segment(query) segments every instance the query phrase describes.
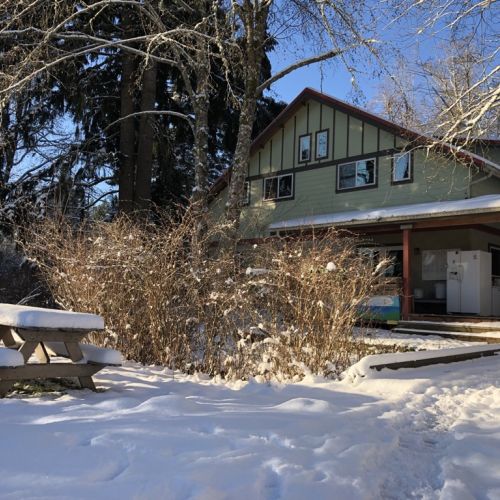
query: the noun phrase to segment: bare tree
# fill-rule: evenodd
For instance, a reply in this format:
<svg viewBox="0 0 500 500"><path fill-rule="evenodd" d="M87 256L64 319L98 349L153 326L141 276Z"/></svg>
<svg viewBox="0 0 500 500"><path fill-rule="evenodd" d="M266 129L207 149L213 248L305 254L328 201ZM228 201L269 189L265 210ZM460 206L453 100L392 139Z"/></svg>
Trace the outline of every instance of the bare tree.
<svg viewBox="0 0 500 500"><path fill-rule="evenodd" d="M460 0L443 2L439 0L403 0L394 4L398 14L391 22L396 23L407 18L412 20L413 29L408 31L408 36L412 38L413 44L427 43L431 40L442 40L440 45L434 45L438 50L423 60L419 59L415 63L407 58L407 68L415 75L413 92L423 108L429 110L423 121L427 132L449 143L459 142L463 146L473 139L498 134L498 111L500 104L500 65L497 59L500 53L499 38L500 10L495 0Z"/></svg>
<svg viewBox="0 0 500 500"><path fill-rule="evenodd" d="M233 88L233 97L239 105L240 115L238 138L230 179L226 215L228 226L228 240L233 247L236 243L242 203L244 184L249 162L252 129L255 117L257 99L277 81L298 69L319 62L337 58L345 62L360 48L374 50L372 45L374 41L367 26L367 21L370 15L367 5L362 1L355 6L350 2L325 0L321 2L306 0L294 0L285 4L274 0L246 0L236 1L232 0L228 12L230 19L229 23L233 28L232 39L241 41L240 50L229 53L222 48L222 52L231 66L239 72L241 80L241 89ZM274 32L286 37L298 36L308 41L308 45L316 48L313 53L296 57L293 62L263 81L261 77L264 52L264 47L274 39Z"/></svg>

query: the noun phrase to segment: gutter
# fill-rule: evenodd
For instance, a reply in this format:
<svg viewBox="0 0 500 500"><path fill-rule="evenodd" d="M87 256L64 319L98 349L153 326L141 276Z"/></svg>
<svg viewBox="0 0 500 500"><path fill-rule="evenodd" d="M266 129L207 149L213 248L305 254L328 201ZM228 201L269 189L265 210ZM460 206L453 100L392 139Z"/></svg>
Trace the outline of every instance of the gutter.
<svg viewBox="0 0 500 500"><path fill-rule="evenodd" d="M355 219L347 221L335 222L329 222L314 224L301 224L287 225L285 220L283 223L273 223L268 226L268 230L280 230L289 229L312 228L337 227L343 227L363 225L363 226L380 224L381 223L389 223L410 222L422 220L437 219L465 215L470 215L479 214L500 212L500 207L480 208L466 210L462 210L436 214L419 214L396 217L392 218L384 217L380 217L376 219Z"/></svg>

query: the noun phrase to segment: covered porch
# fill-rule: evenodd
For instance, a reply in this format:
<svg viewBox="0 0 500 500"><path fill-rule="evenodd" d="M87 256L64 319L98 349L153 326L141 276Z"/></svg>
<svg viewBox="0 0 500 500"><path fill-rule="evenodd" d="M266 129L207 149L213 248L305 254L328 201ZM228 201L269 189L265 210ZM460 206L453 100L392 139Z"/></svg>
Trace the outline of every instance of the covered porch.
<svg viewBox="0 0 500 500"><path fill-rule="evenodd" d="M359 235L366 241L366 247L394 258L389 275L393 282L399 282L402 320L432 318L484 320L500 318L500 195L491 195L471 199L390 207L378 210L339 213L272 224L269 229L280 230L280 235L292 229L328 227L344 228ZM464 264L457 263L455 276L449 260L449 252L455 252L459 260L461 255L480 260L481 278L475 279L475 271ZM481 304L477 309L466 304L461 308L453 303L455 290L463 282L463 302L470 303L480 299ZM465 269L470 275L459 276ZM471 284L476 281L477 291Z"/></svg>

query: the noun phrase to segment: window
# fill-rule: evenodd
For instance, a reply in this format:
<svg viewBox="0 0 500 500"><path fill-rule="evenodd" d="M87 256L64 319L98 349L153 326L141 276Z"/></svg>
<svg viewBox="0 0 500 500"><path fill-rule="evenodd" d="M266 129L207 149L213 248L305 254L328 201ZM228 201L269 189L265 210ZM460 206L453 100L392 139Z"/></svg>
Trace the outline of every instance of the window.
<svg viewBox="0 0 500 500"><path fill-rule="evenodd" d="M403 250L401 246L393 246L389 247L358 247L358 253L371 261L374 268L384 259L389 259L390 263L385 268L382 275L389 278L398 277L402 277L403 265Z"/></svg>
<svg viewBox="0 0 500 500"><path fill-rule="evenodd" d="M392 182L395 183L411 182L412 180L411 161L412 157L410 151L405 153L395 154L393 158L392 169Z"/></svg>
<svg viewBox="0 0 500 500"><path fill-rule="evenodd" d="M492 255L492 275L497 277L500 276L500 247L489 244L489 250Z"/></svg>
<svg viewBox="0 0 500 500"><path fill-rule="evenodd" d="M355 162L338 165L337 172L337 190L357 189L358 188L367 187L376 185L375 159L368 159L366 160L362 160Z"/></svg>
<svg viewBox="0 0 500 500"><path fill-rule="evenodd" d="M246 181L244 184L241 203L242 206L246 206L250 204L250 182Z"/></svg>
<svg viewBox="0 0 500 500"><path fill-rule="evenodd" d="M299 163L303 162L307 162L311 160L311 134L307 134L299 137L299 160L298 158Z"/></svg>
<svg viewBox="0 0 500 500"><path fill-rule="evenodd" d="M316 159L322 159L328 157L328 136L329 130L322 130L317 132L316 133L316 142L315 147L316 155Z"/></svg>
<svg viewBox="0 0 500 500"><path fill-rule="evenodd" d="M291 198L293 195L293 174L288 174L279 176L266 178L264 180L264 200L271 200Z"/></svg>

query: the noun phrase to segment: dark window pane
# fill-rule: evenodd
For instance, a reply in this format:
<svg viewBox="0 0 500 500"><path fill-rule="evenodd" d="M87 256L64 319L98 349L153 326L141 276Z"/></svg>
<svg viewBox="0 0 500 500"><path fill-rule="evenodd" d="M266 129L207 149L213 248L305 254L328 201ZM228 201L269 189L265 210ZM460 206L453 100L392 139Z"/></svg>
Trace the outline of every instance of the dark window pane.
<svg viewBox="0 0 500 500"><path fill-rule="evenodd" d="M375 171L374 164L374 160L365 160L357 162L356 185L357 186L369 185L374 183L374 175Z"/></svg>
<svg viewBox="0 0 500 500"><path fill-rule="evenodd" d="M339 174L339 189L344 189L349 188L356 187L356 163L351 163L349 164L340 165L338 170Z"/></svg>
<svg viewBox="0 0 500 500"><path fill-rule="evenodd" d="M249 203L250 197L250 193L249 182L245 182L244 185L242 196L242 205L248 205Z"/></svg>
<svg viewBox="0 0 500 500"><path fill-rule="evenodd" d="M403 250L389 250L386 256L392 260L391 265L387 269L384 274L385 276L390 277L402 277L403 255Z"/></svg>
<svg viewBox="0 0 500 500"><path fill-rule="evenodd" d="M277 179L278 178L275 177L271 178L265 179L265 193L264 198L267 199L275 199L277 196Z"/></svg>
<svg viewBox="0 0 500 500"><path fill-rule="evenodd" d="M492 274L498 276L500 276L500 248L494 248L494 247L490 249L490 251L492 255Z"/></svg>
<svg viewBox="0 0 500 500"><path fill-rule="evenodd" d="M292 195L292 175L288 175L279 178L279 198L286 197L291 197Z"/></svg>

